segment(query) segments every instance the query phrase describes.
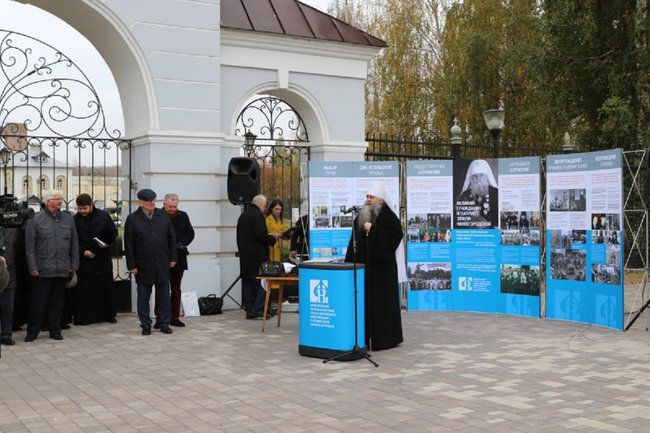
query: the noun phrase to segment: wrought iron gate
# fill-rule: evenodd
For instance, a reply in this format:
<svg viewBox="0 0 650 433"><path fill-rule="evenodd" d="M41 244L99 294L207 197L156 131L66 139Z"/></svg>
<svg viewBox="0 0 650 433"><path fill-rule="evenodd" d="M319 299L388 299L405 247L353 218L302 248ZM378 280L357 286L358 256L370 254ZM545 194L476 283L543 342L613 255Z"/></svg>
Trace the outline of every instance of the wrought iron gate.
<svg viewBox="0 0 650 433"><path fill-rule="evenodd" d="M18 32L0 30L0 163L2 192L40 211L42 193L47 190L57 190L63 195L66 210L74 212L76 195L88 192L93 198L96 206L107 211L117 224L120 237L113 245L114 269L114 281L128 283L129 305L121 308L130 310L130 278L122 263L121 229L123 206L129 203L131 198L122 196L123 192L130 194L130 141L122 138L119 129L109 127L106 114L98 93L90 80L73 60L45 42Z"/></svg>
<svg viewBox="0 0 650 433"><path fill-rule="evenodd" d="M269 200L277 198L284 202L284 216L294 223L302 206L307 203L307 192L308 164L310 153L308 132L300 115L294 108L282 100L266 94L248 103L238 117L235 134L243 137L245 141L243 148L244 156L258 160L261 170L261 191Z"/></svg>

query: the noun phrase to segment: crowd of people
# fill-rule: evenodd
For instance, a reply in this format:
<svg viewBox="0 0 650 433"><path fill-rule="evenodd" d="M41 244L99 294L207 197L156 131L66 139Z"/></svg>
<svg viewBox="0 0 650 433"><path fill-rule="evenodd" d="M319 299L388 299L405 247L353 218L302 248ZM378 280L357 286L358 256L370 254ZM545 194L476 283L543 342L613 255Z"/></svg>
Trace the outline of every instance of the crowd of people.
<svg viewBox="0 0 650 433"><path fill-rule="evenodd" d="M82 326L103 322L116 323L117 319L112 290L113 266L111 247L119 238L117 229L110 215L95 206L89 194L76 196L76 214L62 210L63 198L58 190L43 193L42 209L26 222L24 229L0 228L0 344L14 345L13 333L27 323L25 342L33 342L45 330L53 340L63 340L63 331L71 324ZM142 335L150 335L153 327L164 334L172 334L171 326L186 326L180 319L181 280L187 267L188 245L194 240L194 231L187 214L178 209L178 195L169 193L165 196L162 209L156 207L156 193L149 188L137 192L138 208L126 218L123 235L127 269L136 282L138 316ZM369 190L365 206L355 220L354 230L359 242L357 248L348 247L345 260L366 264L366 292L367 344L372 351L394 347L403 342L398 283L406 281L403 256L402 227L392 207L387 188L379 183ZM238 219L236 237L240 260L240 275L242 282L242 302L248 319L258 319L262 315L265 292L257 278L260 264L267 260L298 262L308 257L308 217L301 217L289 232L283 217L284 204L276 199L267 204L267 198L261 194L254 197ZM29 283L28 314L14 321L15 297L21 274L25 274ZM155 293L154 322L150 310L151 292ZM282 244L291 240L290 248Z"/></svg>
<svg viewBox="0 0 650 433"><path fill-rule="evenodd" d="M24 342L34 342L42 332L47 332L52 340L63 340L63 331L72 325L83 326L102 322L117 323L113 292L113 263L111 248L118 238L118 230L109 214L94 206L92 197L84 192L75 199L77 210L75 214L62 210L63 198L60 191L50 190L42 194L42 210L26 221L24 228L0 227L0 345L16 345L13 334L27 324ZM194 232L186 212L178 210L178 198L176 194L167 194L163 209L155 209L156 193L149 189L138 191L139 208L127 218L124 233L128 269L135 277L138 288L138 314L144 336L150 334L149 302L152 286L156 285L156 323L162 333L172 333L168 325L185 326L180 320L180 286L183 273L187 268L187 247L194 239Z"/></svg>

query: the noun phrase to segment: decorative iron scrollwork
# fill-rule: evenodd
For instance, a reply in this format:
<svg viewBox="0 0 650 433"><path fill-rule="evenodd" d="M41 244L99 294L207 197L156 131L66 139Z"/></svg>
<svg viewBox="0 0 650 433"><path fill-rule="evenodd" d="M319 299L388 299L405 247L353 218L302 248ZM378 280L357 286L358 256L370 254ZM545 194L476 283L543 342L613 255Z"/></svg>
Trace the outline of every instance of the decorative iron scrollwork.
<svg viewBox="0 0 650 433"><path fill-rule="evenodd" d="M307 129L300 115L291 105L280 99L270 96L264 96L248 103L241 112L237 119L235 135L242 136L249 131L256 135L256 140L278 141L289 142L308 142L309 140Z"/></svg>
<svg viewBox="0 0 650 433"><path fill-rule="evenodd" d="M15 125L23 125L28 135L77 137L97 138L102 137L116 139L121 136L121 131L107 129L105 114L97 91L82 70L66 55L44 42L27 35L10 31L0 31L0 126L8 130L0 131L1 135L19 135ZM14 130L4 125L14 124Z"/></svg>

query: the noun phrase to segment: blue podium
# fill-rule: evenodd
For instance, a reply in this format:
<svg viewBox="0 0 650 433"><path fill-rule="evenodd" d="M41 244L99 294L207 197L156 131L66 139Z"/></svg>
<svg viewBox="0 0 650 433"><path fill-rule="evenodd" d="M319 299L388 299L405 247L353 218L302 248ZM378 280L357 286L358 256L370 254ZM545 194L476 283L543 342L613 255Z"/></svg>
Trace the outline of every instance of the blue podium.
<svg viewBox="0 0 650 433"><path fill-rule="evenodd" d="M364 266L360 264L344 263L316 262L304 262L299 267L299 351L300 355L326 359L351 360L363 357L366 353L365 337ZM355 313L355 267L357 292ZM355 341L359 350L350 353L355 347ZM355 334L355 315L357 328Z"/></svg>

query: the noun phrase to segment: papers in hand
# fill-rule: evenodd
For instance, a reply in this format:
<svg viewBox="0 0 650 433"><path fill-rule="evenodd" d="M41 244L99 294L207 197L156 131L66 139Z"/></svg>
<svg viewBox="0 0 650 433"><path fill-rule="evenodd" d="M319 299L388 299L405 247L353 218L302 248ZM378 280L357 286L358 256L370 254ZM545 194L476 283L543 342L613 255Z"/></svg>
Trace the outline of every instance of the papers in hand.
<svg viewBox="0 0 650 433"><path fill-rule="evenodd" d="M94 237L93 240L94 241L101 247L103 248L107 246L107 244L97 237Z"/></svg>
<svg viewBox="0 0 650 433"><path fill-rule="evenodd" d="M284 232L282 234L282 238L288 239L289 238L293 236L295 232L301 229L301 227L295 226L288 229Z"/></svg>

